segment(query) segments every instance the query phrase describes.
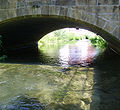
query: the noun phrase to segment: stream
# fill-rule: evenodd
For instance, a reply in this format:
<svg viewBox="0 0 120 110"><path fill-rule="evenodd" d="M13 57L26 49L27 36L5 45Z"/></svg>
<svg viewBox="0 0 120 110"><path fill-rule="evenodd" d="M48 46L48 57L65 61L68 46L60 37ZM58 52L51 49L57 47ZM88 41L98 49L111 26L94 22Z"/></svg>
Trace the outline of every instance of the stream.
<svg viewBox="0 0 120 110"><path fill-rule="evenodd" d="M57 45L50 45L41 47L38 54L36 56L31 53L27 54L21 54L18 56L14 56L8 57L6 61L0 63L0 110L120 110L120 56L119 56L108 48L101 52L98 48L93 47L89 40L85 40L83 41L79 41L75 44Z"/></svg>

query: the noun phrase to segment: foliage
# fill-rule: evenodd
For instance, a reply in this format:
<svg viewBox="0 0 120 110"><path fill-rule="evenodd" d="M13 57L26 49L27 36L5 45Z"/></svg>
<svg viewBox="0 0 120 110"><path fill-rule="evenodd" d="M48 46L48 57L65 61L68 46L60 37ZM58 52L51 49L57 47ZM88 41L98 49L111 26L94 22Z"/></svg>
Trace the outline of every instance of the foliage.
<svg viewBox="0 0 120 110"><path fill-rule="evenodd" d="M2 47L2 36L0 34L0 47Z"/></svg>
<svg viewBox="0 0 120 110"><path fill-rule="evenodd" d="M2 55L0 58L0 61L6 61L4 60L8 57L6 55Z"/></svg>
<svg viewBox="0 0 120 110"><path fill-rule="evenodd" d="M0 53L1 51L0 56L0 61L4 61L7 57L8 56L4 55L2 48L2 35L0 35Z"/></svg>
<svg viewBox="0 0 120 110"><path fill-rule="evenodd" d="M60 29L62 30L58 30L46 35L39 41L39 45L40 47L46 45L55 45L59 43L65 44L70 43L76 43L78 40L87 39L91 40L91 42L93 45L94 46L100 48L105 48L106 46L106 41L102 38L99 36L95 34L93 35L89 35L91 34L87 33L84 35L76 34L76 32L71 31L73 32L71 32L64 29Z"/></svg>
<svg viewBox="0 0 120 110"><path fill-rule="evenodd" d="M105 40L99 36L95 36L94 38L88 38L90 39L92 44L96 47L103 48L105 48L107 44Z"/></svg>

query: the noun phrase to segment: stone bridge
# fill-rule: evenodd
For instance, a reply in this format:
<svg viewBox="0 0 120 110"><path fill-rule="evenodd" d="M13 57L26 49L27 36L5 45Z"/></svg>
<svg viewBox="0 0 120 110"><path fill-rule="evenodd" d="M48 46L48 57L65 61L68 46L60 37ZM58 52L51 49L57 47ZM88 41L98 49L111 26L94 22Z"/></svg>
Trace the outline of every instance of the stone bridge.
<svg viewBox="0 0 120 110"><path fill-rule="evenodd" d="M99 35L103 37L108 43L113 48L117 51L120 51L120 0L0 0L0 35L3 35L2 39L3 43L2 44L4 49L8 50L12 49L30 47L36 47L37 45L37 41L41 38L46 34L52 31L59 29L68 27L77 28L82 28L94 32Z"/></svg>

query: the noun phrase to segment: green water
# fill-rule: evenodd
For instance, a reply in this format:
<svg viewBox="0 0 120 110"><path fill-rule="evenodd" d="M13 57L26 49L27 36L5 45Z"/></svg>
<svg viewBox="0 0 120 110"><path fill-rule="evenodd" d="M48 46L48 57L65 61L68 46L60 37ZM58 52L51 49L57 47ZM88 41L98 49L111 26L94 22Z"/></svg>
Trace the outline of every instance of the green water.
<svg viewBox="0 0 120 110"><path fill-rule="evenodd" d="M65 68L59 64L58 65L59 59L59 48L55 49L55 47L52 49L47 49L50 51L44 50L42 47L41 54L38 56L43 59L38 59L36 64L28 63L19 64L19 62L13 63L0 63L0 110L119 110L120 108L120 60L119 56L110 51L106 50L102 55L98 56L94 62L91 66L82 67L78 65L74 66L69 66ZM14 60L13 56L9 61Z"/></svg>
<svg viewBox="0 0 120 110"><path fill-rule="evenodd" d="M1 98L0 103L5 110L12 106L10 105L12 101L14 103L18 102L17 97L22 97L37 98L41 104L45 104L50 109L56 108L56 110L61 107L65 109L73 109L71 108L72 106L74 110L82 107L80 106L85 106L81 108L89 108L90 108L90 104L92 101L92 97L93 91L92 91L94 83L93 79L94 73L94 69L92 68L80 68L74 67L72 68L68 71L62 72L58 72L63 68L58 67L58 66L38 65L32 65L12 64L1 64L0 67L0 100ZM15 104L11 105L14 107L20 106L18 108L18 110L23 106L22 105L13 105ZM4 108L4 104L7 106ZM12 100L16 99L15 100L15 101ZM24 108L24 103L23 105Z"/></svg>

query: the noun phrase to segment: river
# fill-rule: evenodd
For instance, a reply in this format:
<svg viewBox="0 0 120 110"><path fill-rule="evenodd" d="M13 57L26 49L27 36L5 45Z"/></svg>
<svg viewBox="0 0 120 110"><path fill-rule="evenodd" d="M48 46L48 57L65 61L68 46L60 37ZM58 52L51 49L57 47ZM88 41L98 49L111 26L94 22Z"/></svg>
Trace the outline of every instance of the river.
<svg viewBox="0 0 120 110"><path fill-rule="evenodd" d="M75 44L58 45L52 46L41 47L37 56L32 55L32 53L27 55L23 55L9 57L5 62L0 62L0 110L120 110L120 56L108 49L101 53L99 50L93 47L88 40L86 41L80 41Z"/></svg>

